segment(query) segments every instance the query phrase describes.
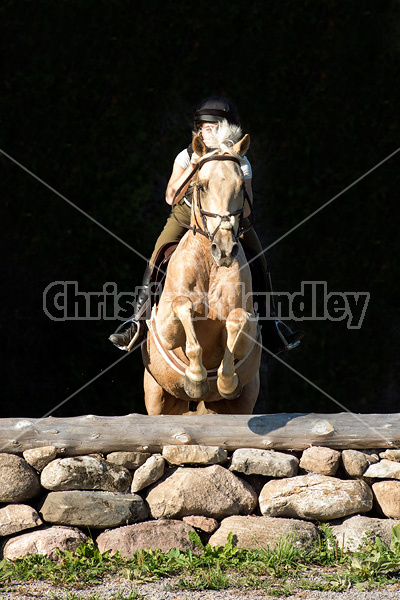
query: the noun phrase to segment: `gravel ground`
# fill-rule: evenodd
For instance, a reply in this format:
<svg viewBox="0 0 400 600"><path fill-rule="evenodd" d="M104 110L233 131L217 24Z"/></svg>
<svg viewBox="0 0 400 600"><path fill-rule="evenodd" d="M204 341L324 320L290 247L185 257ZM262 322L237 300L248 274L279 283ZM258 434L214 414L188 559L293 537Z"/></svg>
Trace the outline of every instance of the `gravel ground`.
<svg viewBox="0 0 400 600"><path fill-rule="evenodd" d="M133 590L144 596L144 600L258 600L262 598L269 600L279 600L276 596L268 595L264 590L246 590L242 589L191 591L169 591L168 586L176 582L177 578L164 579L156 582L134 585L130 582L121 578L104 578L103 582L99 585L79 590L67 590L42 582L24 582L14 583L0 590L0 600L28 600L41 599L58 600L72 598L76 600L86 600L90 598L98 600L114 600L118 593L121 595L121 600L129 598L129 594ZM367 591L360 591L353 589L343 592L326 592L302 590L286 597L290 600L310 600L314 599L325 600L400 600L400 582L380 590ZM278 597L282 600L283 595Z"/></svg>

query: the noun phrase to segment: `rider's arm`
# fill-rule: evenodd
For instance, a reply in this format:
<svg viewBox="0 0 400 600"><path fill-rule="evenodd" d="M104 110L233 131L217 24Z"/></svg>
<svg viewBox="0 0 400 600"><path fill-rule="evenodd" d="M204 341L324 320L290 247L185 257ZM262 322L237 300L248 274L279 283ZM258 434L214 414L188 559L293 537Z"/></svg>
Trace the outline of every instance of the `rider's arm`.
<svg viewBox="0 0 400 600"><path fill-rule="evenodd" d="M166 202L170 205L172 205L174 198L176 192L193 170L194 165L196 164L195 160L198 156L194 154L193 155L189 166L185 169L175 161L173 167L172 173L166 189ZM175 200L175 203L181 199L184 195L189 185L190 179L181 191Z"/></svg>
<svg viewBox="0 0 400 600"><path fill-rule="evenodd" d="M253 205L252 181L252 180L253 179L245 179L245 188L249 198L251 205ZM248 204L248 202L246 202L243 216L246 218L250 216L250 208Z"/></svg>

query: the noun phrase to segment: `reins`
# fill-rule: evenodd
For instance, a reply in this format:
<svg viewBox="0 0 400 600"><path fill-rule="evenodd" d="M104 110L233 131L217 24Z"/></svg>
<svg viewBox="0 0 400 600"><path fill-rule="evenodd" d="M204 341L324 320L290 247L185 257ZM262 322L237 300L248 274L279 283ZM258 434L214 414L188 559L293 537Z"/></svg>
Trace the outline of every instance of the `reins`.
<svg viewBox="0 0 400 600"><path fill-rule="evenodd" d="M245 187L244 190L243 203L241 208L234 212L226 215L221 215L202 210L200 194L203 188L201 183L196 183L196 205L201 218L203 227L199 225L197 218L196 210L194 208L194 225L188 225L178 218L173 209L172 211L174 216L177 221L188 230L192 230L194 235L198 233L206 237L212 243L216 234L221 226L223 222L229 222L233 216L240 215L239 229L235 237L237 241L240 236L251 228L253 224L253 212L251 203ZM173 203L174 204L175 200L195 174L207 162L218 160L218 161L227 160L234 162L240 165L240 161L236 157L228 155L212 155L201 160L194 166L192 171L175 193ZM243 216L246 200L250 209L250 223L248 227L244 228L241 223ZM208 231L206 220L207 217L212 218L219 218L220 222L212 233Z"/></svg>

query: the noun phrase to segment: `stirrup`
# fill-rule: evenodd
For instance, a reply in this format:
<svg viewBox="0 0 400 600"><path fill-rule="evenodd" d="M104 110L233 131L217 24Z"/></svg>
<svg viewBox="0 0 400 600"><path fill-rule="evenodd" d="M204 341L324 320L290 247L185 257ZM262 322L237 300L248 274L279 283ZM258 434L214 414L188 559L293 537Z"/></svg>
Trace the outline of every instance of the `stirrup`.
<svg viewBox="0 0 400 600"><path fill-rule="evenodd" d="M114 332L113 335L118 334L124 327L130 323L131 323L135 320L133 317L120 324Z"/></svg>
<svg viewBox="0 0 400 600"><path fill-rule="evenodd" d="M141 321L137 321L137 330L134 336L131 340L126 349L128 352L133 348L136 342L139 337L143 332L143 329L144 325Z"/></svg>
<svg viewBox="0 0 400 600"><path fill-rule="evenodd" d="M279 319L275 320L274 321L274 325L275 323L276 330L284 346L285 350L289 351L297 347L301 343L301 339L297 339L296 341L292 343L288 343L288 341L285 337L283 333L281 331L279 325L280 323L285 328L289 335L296 333L291 330L289 326ZM303 335L300 337L303 337L304 333Z"/></svg>
<svg viewBox="0 0 400 600"><path fill-rule="evenodd" d="M119 325L113 334L109 337L110 341L114 344L114 346L121 350L130 352L134 346L140 336L142 336L143 330L142 322L135 319L136 318L132 318ZM124 346L111 339L115 334L119 334L119 332L127 326L130 322L131 324L129 328L130 330L135 322L136 330L133 336L130 340L128 344Z"/></svg>

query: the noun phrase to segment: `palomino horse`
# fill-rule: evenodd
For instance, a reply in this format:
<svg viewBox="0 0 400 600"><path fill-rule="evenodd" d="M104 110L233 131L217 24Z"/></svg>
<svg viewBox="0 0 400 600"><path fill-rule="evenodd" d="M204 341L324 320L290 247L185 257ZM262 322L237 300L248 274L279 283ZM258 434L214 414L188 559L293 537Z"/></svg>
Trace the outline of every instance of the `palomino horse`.
<svg viewBox="0 0 400 600"><path fill-rule="evenodd" d="M197 175L191 218L191 228L181 240L169 262L164 288L157 308L153 309L152 317L148 322L149 331L142 351L145 368L144 383L146 409L150 415L223 413L248 414L252 412L259 392L259 371L261 348L257 323L253 309L250 271L239 238L239 221L244 209L246 196L240 161L249 147L250 137L246 135L231 148L207 154L206 146L198 136L193 139L193 149L200 158L195 168Z"/></svg>

